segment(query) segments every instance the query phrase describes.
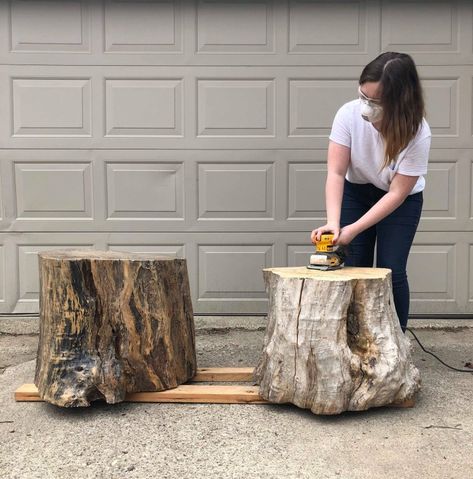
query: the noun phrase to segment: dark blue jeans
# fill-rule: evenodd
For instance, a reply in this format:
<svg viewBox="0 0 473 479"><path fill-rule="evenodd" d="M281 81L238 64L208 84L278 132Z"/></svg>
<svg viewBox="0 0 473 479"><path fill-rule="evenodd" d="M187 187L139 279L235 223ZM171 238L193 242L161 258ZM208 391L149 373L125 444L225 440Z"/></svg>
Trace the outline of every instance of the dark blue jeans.
<svg viewBox="0 0 473 479"><path fill-rule="evenodd" d="M345 263L348 266L372 267L374 260L374 248L376 242L376 266L382 268L388 268L392 270L393 297L397 314L403 331L407 326L409 310L409 288L406 269L408 256L420 218L423 202L423 193L419 192L408 196L398 208L378 223L356 236L350 244L348 251L349 255ZM355 222L369 210L386 192L370 184L355 184L345 180L344 191L341 212L341 227Z"/></svg>

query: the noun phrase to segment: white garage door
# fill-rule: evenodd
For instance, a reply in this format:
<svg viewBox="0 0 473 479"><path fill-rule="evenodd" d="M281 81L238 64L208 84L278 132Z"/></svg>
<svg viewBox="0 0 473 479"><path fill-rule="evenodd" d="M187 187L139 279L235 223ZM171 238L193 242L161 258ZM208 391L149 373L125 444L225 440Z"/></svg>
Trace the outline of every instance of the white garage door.
<svg viewBox="0 0 473 479"><path fill-rule="evenodd" d="M335 111L342 103L356 97L357 80L363 66L384 50L409 51L417 62L427 97L428 119L434 135L423 216L409 263L413 313L473 313L472 195L473 129L472 125L473 53L473 7L471 1L182 1L13 1L0 3L0 126L1 194L0 299L3 312L33 312L38 310L37 252L54 248L94 248L165 253L187 258L195 311L202 313L259 313L267 308L261 271L263 267L305 264L310 253L309 232L324 221L324 187L327 137Z"/></svg>

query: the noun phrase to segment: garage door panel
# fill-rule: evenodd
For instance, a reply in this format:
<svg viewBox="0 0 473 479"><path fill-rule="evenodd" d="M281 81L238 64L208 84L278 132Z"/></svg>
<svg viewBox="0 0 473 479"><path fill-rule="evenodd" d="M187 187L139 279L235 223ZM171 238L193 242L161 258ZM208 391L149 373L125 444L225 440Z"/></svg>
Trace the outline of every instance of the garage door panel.
<svg viewBox="0 0 473 479"><path fill-rule="evenodd" d="M327 166L325 161L320 163L313 161L309 163L302 163L290 162L288 165L288 195L289 199L288 203L287 218L291 220L298 219L322 220L326 217L325 208L325 184L327 172Z"/></svg>
<svg viewBox="0 0 473 479"><path fill-rule="evenodd" d="M425 95L426 109L427 115L433 136L458 136L459 132L458 128L459 90L458 86L459 78L452 78L450 79L423 79L422 83Z"/></svg>
<svg viewBox="0 0 473 479"><path fill-rule="evenodd" d="M30 0L12 0L10 21L11 31L11 52L45 52L89 52L91 44L89 1L69 0L58 2Z"/></svg>
<svg viewBox="0 0 473 479"><path fill-rule="evenodd" d="M315 250L314 246L307 244L300 244L294 245L288 244L286 248L287 248L287 266L292 267L305 266L309 263L310 255L314 254Z"/></svg>
<svg viewBox="0 0 473 479"><path fill-rule="evenodd" d="M4 311L37 311L36 253L43 248L80 247L150 252L186 257L195 311L202 313L263 313L268 307L261 270L267 266L304 265L313 251L309 231L325 222L325 194L327 139L336 110L345 102L357 97L358 78L363 67L383 49L411 52L418 66L426 97L427 116L433 135L423 213L409 262L413 313L473 313L472 265L473 199L473 5L467 1L373 0L259 0L255 1L181 0L79 0L53 1L14 0L0 3L0 227L0 307Z"/></svg>
<svg viewBox="0 0 473 479"><path fill-rule="evenodd" d="M161 52L168 52L181 53L183 48L182 29L183 15L181 7L181 1L151 1L143 2L116 0L104 0L104 20L105 52L111 53L134 52L138 53Z"/></svg>
<svg viewBox="0 0 473 479"><path fill-rule="evenodd" d="M2 198L4 202L3 224L12 230L49 231L124 231L137 229L143 231L259 231L309 231L325 222L326 150L235 150L103 150L94 152L59 150L18 150L1 150L2 176ZM471 192L473 170L470 150L432 149L419 231L473 230L473 198Z"/></svg>
<svg viewBox="0 0 473 479"><path fill-rule="evenodd" d="M422 216L419 226L419 231L473 231L473 223L469 213L470 206L471 172L471 154L470 150L452 149L432 149L430 153L428 172L426 176L426 187L424 191L424 202Z"/></svg>
<svg viewBox="0 0 473 479"><path fill-rule="evenodd" d="M469 271L468 278L468 305L467 307L469 311L473 311L473 242L470 241L468 244L468 261L467 263L469 268L468 271Z"/></svg>
<svg viewBox="0 0 473 479"><path fill-rule="evenodd" d="M367 26L367 1L345 1L341 3L318 1L309 1L289 0L289 53L344 52L364 52L366 48Z"/></svg>
<svg viewBox="0 0 473 479"><path fill-rule="evenodd" d="M274 136L274 113L275 88L273 79L266 79L252 80L248 79L230 80L225 79L219 80L211 80L197 79L198 96L197 101L197 137L204 136L236 136L240 137L255 136Z"/></svg>
<svg viewBox="0 0 473 479"><path fill-rule="evenodd" d="M59 2L61 6L45 1L15 0L11 2L0 2L0 37L1 41L0 61L7 63L44 64L187 65L275 65L364 65L382 49L414 52L422 64L442 64L472 63L471 50L465 52L465 45L471 46L471 3L459 0L454 2L338 1L292 1L226 2L148 1L144 2L79 0Z"/></svg>
<svg viewBox="0 0 473 479"><path fill-rule="evenodd" d="M425 188L424 195L423 218L450 219L456 219L457 215L458 177L458 166L456 161L450 162L442 162L430 163L428 174L428 183Z"/></svg>
<svg viewBox="0 0 473 479"><path fill-rule="evenodd" d="M438 1L434 2L416 1L399 1L389 0L383 2L382 25L382 46L384 51L404 51L419 52L434 51L438 53L456 52L458 48L458 41L459 19L458 1Z"/></svg>
<svg viewBox="0 0 473 479"><path fill-rule="evenodd" d="M14 216L10 212L10 216L7 210L14 208L12 203L10 194L13 190L13 186L11 180L12 175L6 175L5 172L8 171L8 165L2 165L0 159L0 224L3 228L3 224L9 217Z"/></svg>
<svg viewBox="0 0 473 479"><path fill-rule="evenodd" d="M36 162L38 163L14 162L15 173L16 211L16 218L33 218L45 221L71 217L93 219L92 169L90 163L76 163L68 162L60 163Z"/></svg>
<svg viewBox="0 0 473 479"><path fill-rule="evenodd" d="M456 270L455 272L456 260L455 255L456 253L454 244L440 244L430 245L416 243L411 250L408 265L408 273L410 288L412 312L423 311L422 303L427 302L432 305L435 312L445 312L451 309L456 309L460 306L462 302L456 290Z"/></svg>
<svg viewBox="0 0 473 479"><path fill-rule="evenodd" d="M205 219L228 218L242 218L246 219L257 218L265 218L272 219L274 215L273 197L274 187L274 171L272 163L264 164L247 164L243 163L205 164L200 163L198 177L199 191L198 195L199 213L199 220Z"/></svg>
<svg viewBox="0 0 473 479"><path fill-rule="evenodd" d="M88 153L76 150L38 150L0 150L0 162L1 190L3 205L2 230L19 231L31 230L52 231L77 230L78 226L89 231L93 230L96 224L101 202L96 201L97 193L95 184L97 177L96 167Z"/></svg>
<svg viewBox="0 0 473 479"><path fill-rule="evenodd" d="M105 100L106 106L105 116L106 136L183 136L183 79L167 80L137 80L105 79L106 96Z"/></svg>
<svg viewBox="0 0 473 479"><path fill-rule="evenodd" d="M266 298L264 285L261 275L262 269L271 266L273 262L272 245L264 244L248 244L236 245L221 243L222 244L208 245L198 244L199 258L199 276L198 301L202 299L209 300L215 300L221 298L231 299L248 298Z"/></svg>
<svg viewBox="0 0 473 479"><path fill-rule="evenodd" d="M407 269L411 294L411 312L416 314L428 312L435 313L465 313L472 312L467 303L469 279L469 248L471 233L450 231L445 232L417 232L409 257Z"/></svg>
<svg viewBox="0 0 473 479"><path fill-rule="evenodd" d="M212 1L196 1L197 14L197 53L205 52L224 53L270 53L275 51L275 31L274 27L273 0L261 0L259 1L228 1L224 2Z"/></svg>
<svg viewBox="0 0 473 479"><path fill-rule="evenodd" d="M470 221L473 221L473 158L470 164L470 174L469 176L470 182L469 197L470 195L469 201L470 199L469 212L469 217Z"/></svg>
<svg viewBox="0 0 473 479"><path fill-rule="evenodd" d="M427 244L415 243L412 248L409 259L408 272L411 285L411 293L413 299L423 299L428 298L451 300L455 297L454 282L455 274L455 244Z"/></svg>
<svg viewBox="0 0 473 479"><path fill-rule="evenodd" d="M91 112L90 79L55 78L51 79L29 78L12 78L13 115L12 120L12 136L23 136L38 137L59 136L63 137L74 136L91 136Z"/></svg>
<svg viewBox="0 0 473 479"><path fill-rule="evenodd" d="M470 208L469 213L470 221L473 221L473 189L472 187L469 191L470 195ZM470 164L470 185L472 185L473 187L473 158Z"/></svg>
<svg viewBox="0 0 473 479"><path fill-rule="evenodd" d="M0 139L6 147L21 148L62 148L66 138L71 148L210 148L236 149L257 148L326 148L332 115L343 101L356 98L359 67L298 67L296 79L290 70L271 67L253 67L251 73L236 67L197 67L191 70L183 67L41 66L13 65L9 67L0 66L0 105L6 113L0 131ZM426 94L427 117L433 132L432 148L473 148L472 124L473 79L468 66L444 67L419 67Z"/></svg>
<svg viewBox="0 0 473 479"><path fill-rule="evenodd" d="M289 103L289 110L290 114L289 123L289 137L294 136L304 136L308 137L315 136L326 138L330 131L334 116L341 104L352 100L355 96L358 86L358 78L347 80L295 80L289 79L289 88L290 92Z"/></svg>
<svg viewBox="0 0 473 479"><path fill-rule="evenodd" d="M129 163L119 162L121 163L106 162L107 176L106 184L107 198L107 215L106 220L111 221L124 218L133 219L147 218L158 220L164 218L184 219L183 207L184 203L184 186L183 163L143 163L137 162Z"/></svg>
<svg viewBox="0 0 473 479"><path fill-rule="evenodd" d="M10 279L10 275L7 274L7 264L5 260L5 248L2 243L0 246L0 311L9 311L9 305L7 302L7 284Z"/></svg>
<svg viewBox="0 0 473 479"><path fill-rule="evenodd" d="M472 126L473 81L470 66L457 65L450 67L450 73L446 67L436 66L419 66L419 72L425 94L427 119L432 128L432 148L473 148L473 137L470 133Z"/></svg>

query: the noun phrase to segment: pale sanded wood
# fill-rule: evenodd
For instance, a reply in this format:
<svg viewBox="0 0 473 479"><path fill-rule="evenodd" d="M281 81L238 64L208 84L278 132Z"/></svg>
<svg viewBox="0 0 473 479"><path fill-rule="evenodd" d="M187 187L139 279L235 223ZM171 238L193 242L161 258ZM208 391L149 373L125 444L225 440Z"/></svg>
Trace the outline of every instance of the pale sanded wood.
<svg viewBox="0 0 473 479"><path fill-rule="evenodd" d="M332 271L311 270L303 267L265 269L263 274L269 297L268 322L261 357L255 372L255 382L260 385L260 395L273 403L293 403L300 407L309 409L316 414L337 414L345 410L355 411L396 403L405 404L412 400L420 386L419 372L412 362L409 339L402 333L394 306L390 270L378 268L361 268L347 267Z"/></svg>
<svg viewBox="0 0 473 479"><path fill-rule="evenodd" d="M43 400L40 396L37 388L35 384L28 383L24 384L15 390L14 395L15 401L20 402L43 402Z"/></svg>
<svg viewBox="0 0 473 479"><path fill-rule="evenodd" d="M112 251L81 250L39 252L40 288L40 334L35 379L41 397L48 402L65 407L88 406L92 400L103 399L110 404L124 400L127 393L172 389L193 377L196 371L195 332L186 260L147 254Z"/></svg>
<svg viewBox="0 0 473 479"><path fill-rule="evenodd" d="M311 279L327 281L368 280L370 279L381 280L385 279L392 274L390 269L382 268L348 267L344 267L336 270L328 271L323 271L311 269L304 267L281 267L279 268L269 268L263 269L263 272L270 272L284 278L301 278Z"/></svg>
<svg viewBox="0 0 473 479"><path fill-rule="evenodd" d="M198 368L195 376L190 380L193 382L200 382L237 381L253 381L254 367L210 367L208 368Z"/></svg>
<svg viewBox="0 0 473 479"><path fill-rule="evenodd" d="M255 404L264 404L268 402L259 395L257 386L243 385L208 385L186 384L178 387L172 390L163 391L155 393L151 392L135 393L128 395L126 400L132 402L164 402L187 403L211 403L234 404L248 403Z"/></svg>

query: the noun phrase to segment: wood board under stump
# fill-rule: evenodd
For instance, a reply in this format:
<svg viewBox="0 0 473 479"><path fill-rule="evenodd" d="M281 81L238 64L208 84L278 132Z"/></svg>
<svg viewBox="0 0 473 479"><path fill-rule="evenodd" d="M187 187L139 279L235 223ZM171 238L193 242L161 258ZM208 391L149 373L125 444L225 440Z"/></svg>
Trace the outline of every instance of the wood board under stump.
<svg viewBox="0 0 473 479"><path fill-rule="evenodd" d="M171 390L156 392L146 392L130 393L126 395L125 401L130 402L171 403L203 403L226 404L268 404L270 403L259 395L259 387L252 384L216 385L185 384ZM199 368L191 382L208 382L212 383L225 382L253 382L254 368L250 367L223 368ZM34 384L24 384L15 391L14 397L17 402L43 402L39 395L38 390ZM414 407L414 399L400 403L390 405L394 407Z"/></svg>

